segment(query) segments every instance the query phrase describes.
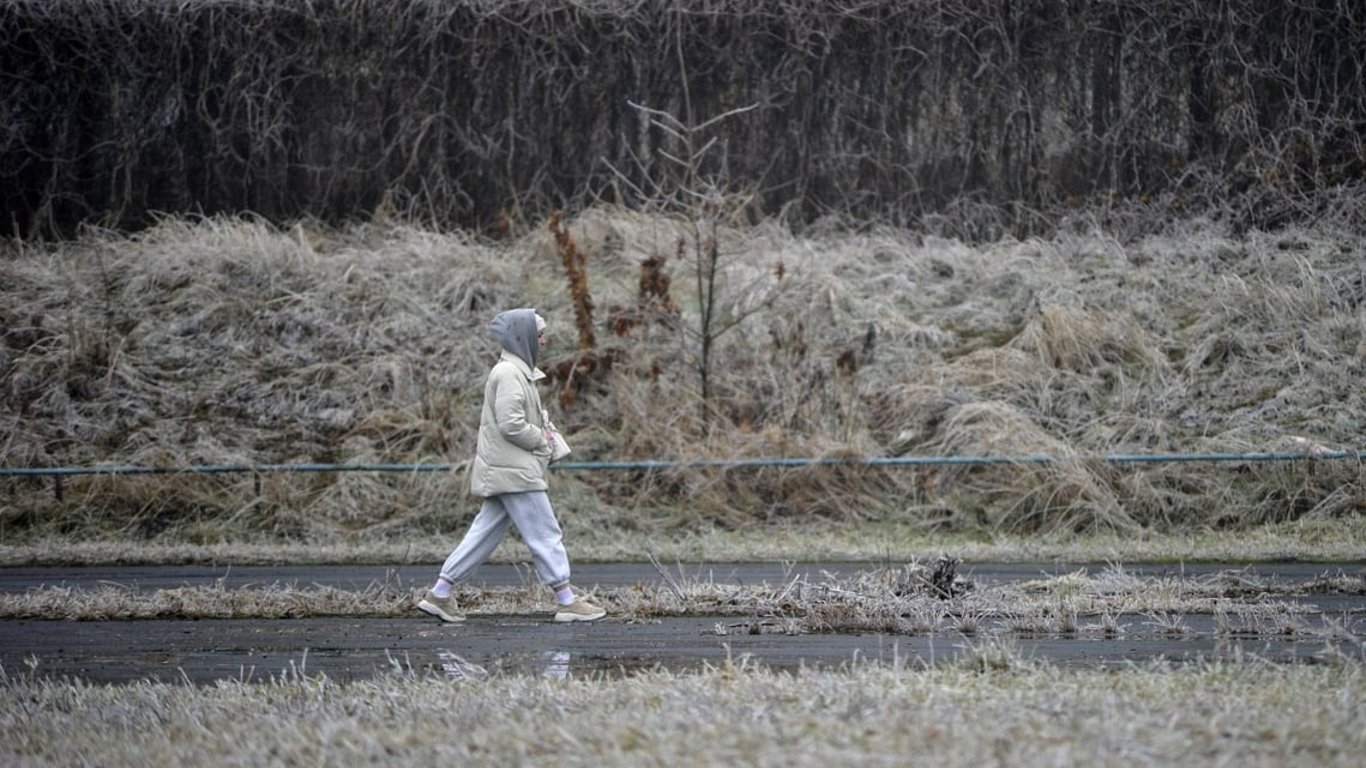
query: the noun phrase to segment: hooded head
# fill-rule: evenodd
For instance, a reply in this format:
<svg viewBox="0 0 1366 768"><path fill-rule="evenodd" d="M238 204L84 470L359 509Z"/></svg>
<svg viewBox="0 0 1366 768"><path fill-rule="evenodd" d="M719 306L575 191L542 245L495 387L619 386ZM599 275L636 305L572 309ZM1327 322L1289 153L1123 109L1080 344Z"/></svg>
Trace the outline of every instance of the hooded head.
<svg viewBox="0 0 1366 768"><path fill-rule="evenodd" d="M539 334L547 323L533 308L520 308L505 311L497 315L490 323L490 329L503 348L516 355L533 368L537 366L539 347Z"/></svg>

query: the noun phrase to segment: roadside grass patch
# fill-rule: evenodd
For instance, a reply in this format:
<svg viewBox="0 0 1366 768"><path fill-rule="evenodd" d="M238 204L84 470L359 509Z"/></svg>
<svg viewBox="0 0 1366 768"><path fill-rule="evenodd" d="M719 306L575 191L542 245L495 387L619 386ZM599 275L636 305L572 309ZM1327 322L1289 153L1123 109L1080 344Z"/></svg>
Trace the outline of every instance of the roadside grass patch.
<svg viewBox="0 0 1366 768"><path fill-rule="evenodd" d="M1356 766L1366 749L1366 674L1361 664L1277 665L1223 663L1167 668L1152 664L1119 671L1066 670L1024 661L1004 642L951 666L927 668L852 664L842 669L775 672L737 660L690 674L648 671L627 677L546 679L527 675L420 675L402 671L364 681L344 683L290 672L258 683L223 681L209 687L146 682L115 687L31 678L12 670L0 671L0 762L18 765L214 765L411 763L415 764L508 765L553 758L560 765L654 764L811 766L928 763L945 766L1161 765Z"/></svg>

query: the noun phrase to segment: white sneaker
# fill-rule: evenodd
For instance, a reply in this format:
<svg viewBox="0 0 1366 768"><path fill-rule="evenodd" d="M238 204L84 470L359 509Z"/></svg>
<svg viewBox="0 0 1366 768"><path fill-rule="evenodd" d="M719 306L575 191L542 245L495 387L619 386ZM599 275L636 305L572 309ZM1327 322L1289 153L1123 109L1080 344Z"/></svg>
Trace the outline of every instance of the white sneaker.
<svg viewBox="0 0 1366 768"><path fill-rule="evenodd" d="M460 610L456 600L453 595L446 598L439 598L429 588L417 602L417 608L448 623L456 623L465 621L465 615Z"/></svg>
<svg viewBox="0 0 1366 768"><path fill-rule="evenodd" d="M594 621L603 618L606 614L606 610L580 597L576 597L572 603L558 606L554 621L562 623Z"/></svg>

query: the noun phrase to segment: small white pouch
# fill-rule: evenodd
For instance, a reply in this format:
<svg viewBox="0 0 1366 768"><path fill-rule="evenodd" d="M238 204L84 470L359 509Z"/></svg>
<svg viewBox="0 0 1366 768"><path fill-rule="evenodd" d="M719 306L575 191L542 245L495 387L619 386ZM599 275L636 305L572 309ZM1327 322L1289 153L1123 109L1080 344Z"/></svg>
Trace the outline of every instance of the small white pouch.
<svg viewBox="0 0 1366 768"><path fill-rule="evenodd" d="M545 436L551 448L551 462L560 461L571 454L571 450L563 436L550 420L547 413L543 408L542 412Z"/></svg>

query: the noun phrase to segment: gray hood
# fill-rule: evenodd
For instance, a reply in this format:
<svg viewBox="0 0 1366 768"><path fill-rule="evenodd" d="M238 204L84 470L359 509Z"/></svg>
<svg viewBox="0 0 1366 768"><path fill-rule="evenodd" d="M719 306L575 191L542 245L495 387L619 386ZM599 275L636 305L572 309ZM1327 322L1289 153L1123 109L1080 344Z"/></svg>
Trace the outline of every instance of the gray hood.
<svg viewBox="0 0 1366 768"><path fill-rule="evenodd" d="M539 347L536 312L533 308L521 308L505 311L497 315L490 323L490 330L500 343L502 347L522 359L534 370L537 366Z"/></svg>

